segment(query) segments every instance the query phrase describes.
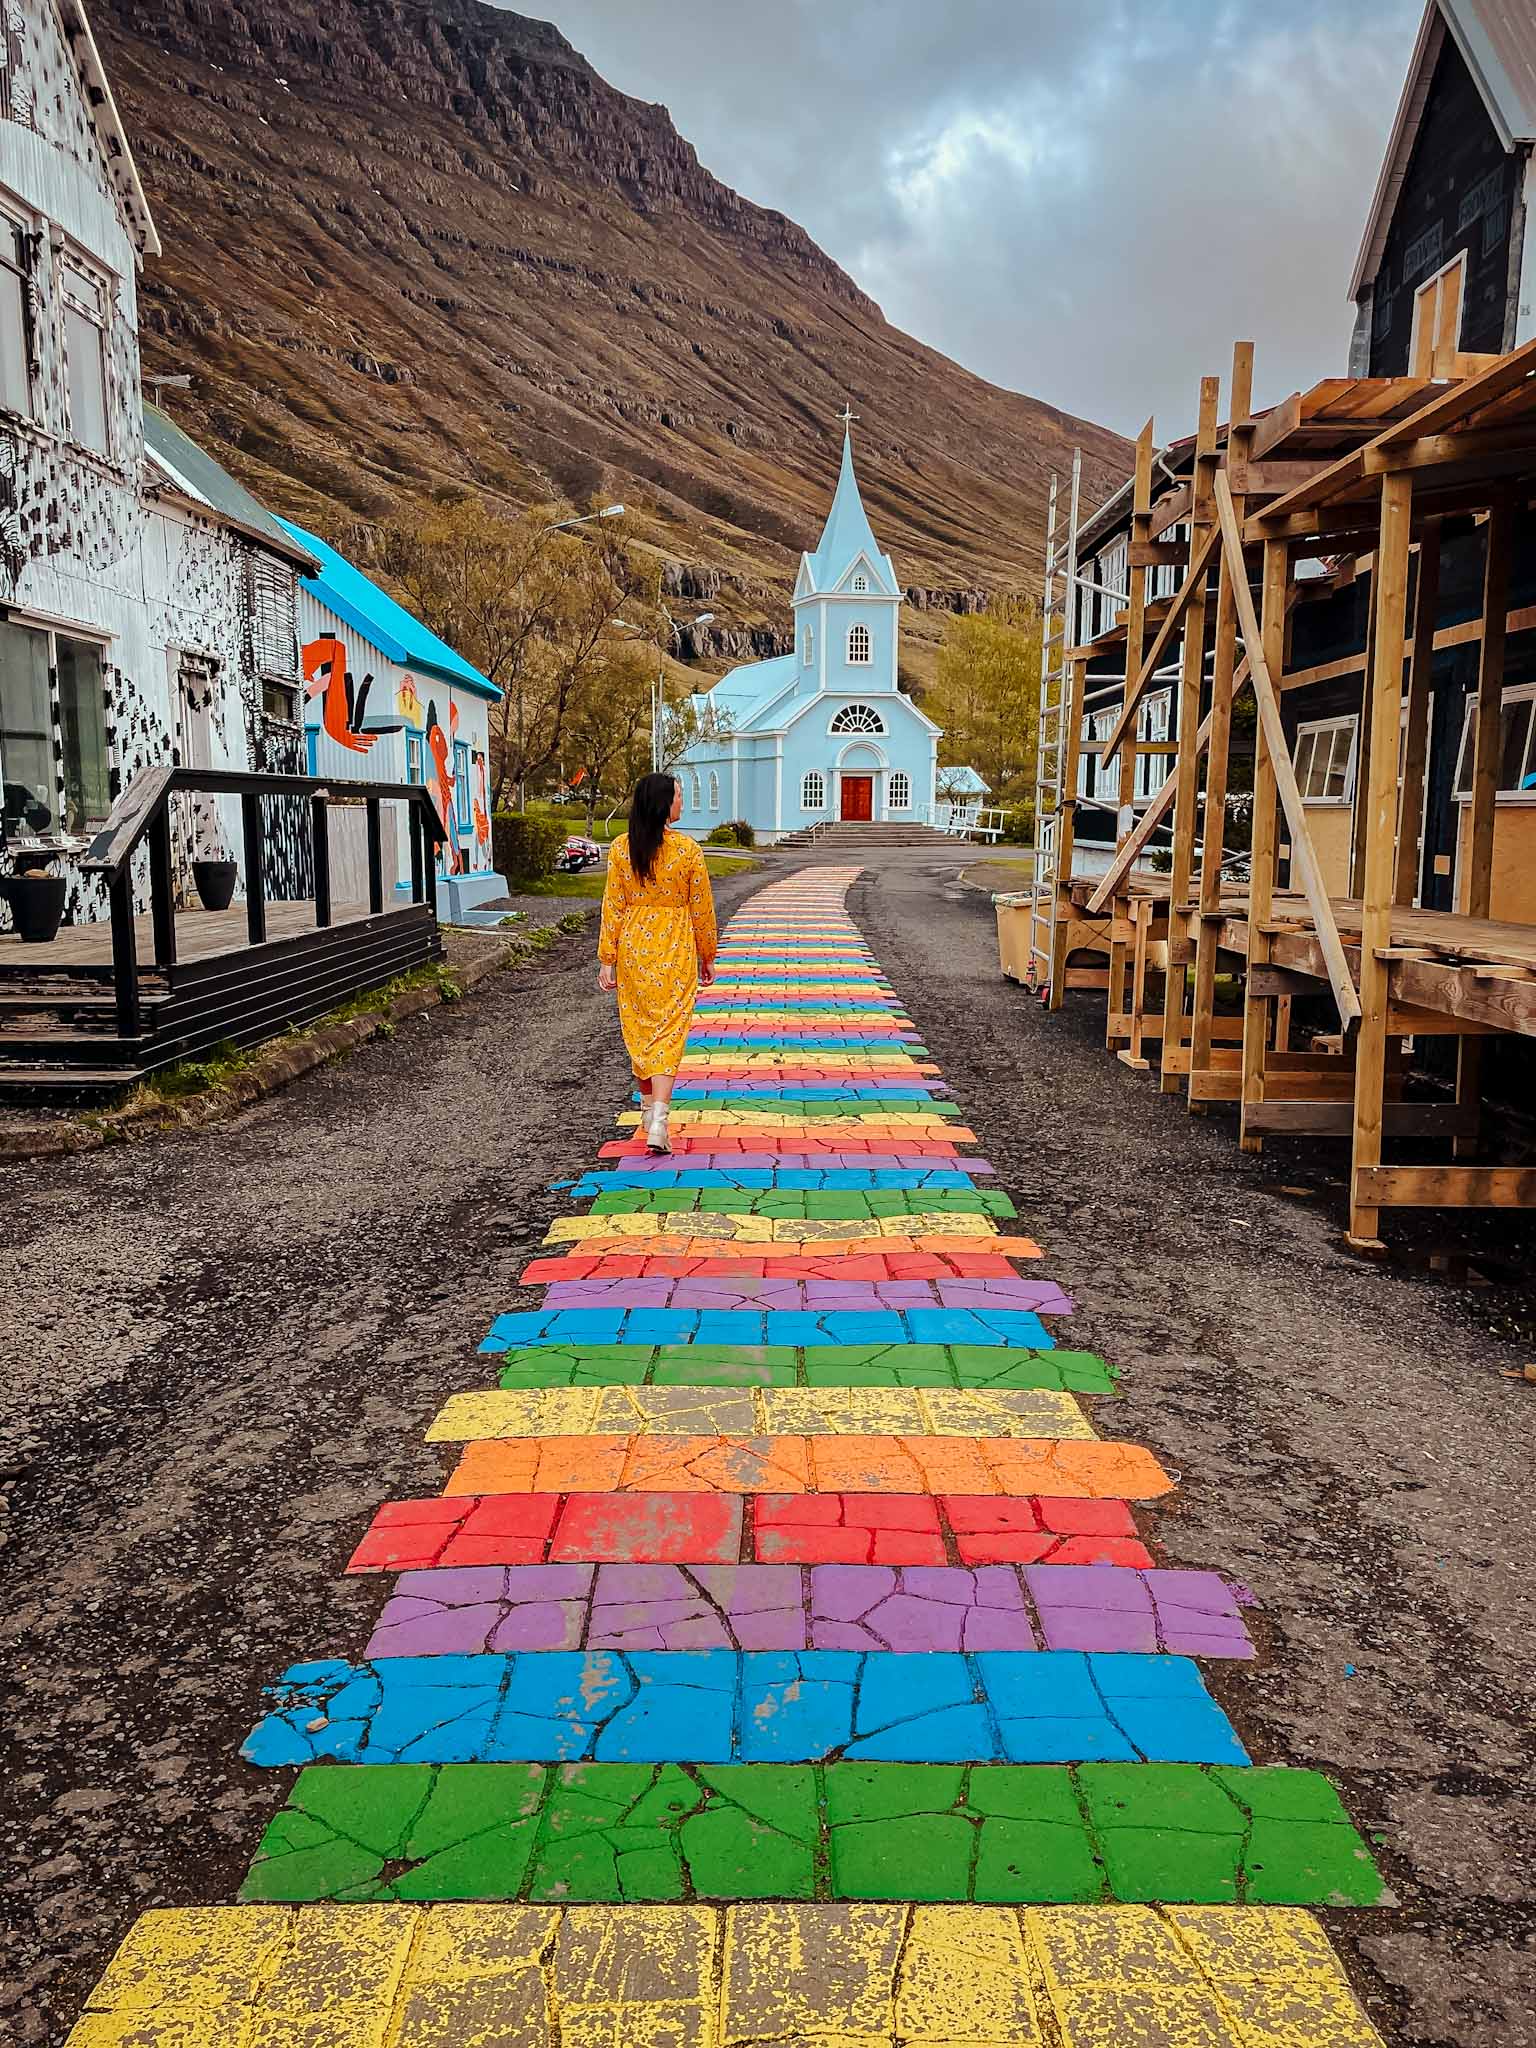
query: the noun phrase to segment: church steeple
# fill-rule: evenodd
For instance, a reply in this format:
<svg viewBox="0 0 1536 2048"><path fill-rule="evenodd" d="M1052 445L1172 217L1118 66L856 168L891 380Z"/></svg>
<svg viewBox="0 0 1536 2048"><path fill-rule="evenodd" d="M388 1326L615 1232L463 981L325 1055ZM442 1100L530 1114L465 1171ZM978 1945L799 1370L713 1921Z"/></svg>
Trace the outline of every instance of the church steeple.
<svg viewBox="0 0 1536 2048"><path fill-rule="evenodd" d="M893 565L875 538L862 501L855 472L851 442L851 424L855 417L846 407L842 418L845 430L838 484L817 549L803 558L796 601L846 588L850 572L862 560L873 593L891 598L900 595Z"/></svg>

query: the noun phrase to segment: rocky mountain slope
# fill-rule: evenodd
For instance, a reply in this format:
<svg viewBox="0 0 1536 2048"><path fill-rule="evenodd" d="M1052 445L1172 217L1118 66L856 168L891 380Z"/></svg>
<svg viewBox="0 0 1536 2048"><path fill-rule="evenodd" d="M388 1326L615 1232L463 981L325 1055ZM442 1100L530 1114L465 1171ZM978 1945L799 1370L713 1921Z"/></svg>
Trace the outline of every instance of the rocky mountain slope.
<svg viewBox="0 0 1536 2048"><path fill-rule="evenodd" d="M611 89L550 25L464 0L95 0L94 18L166 248L142 281L147 372L191 372L193 391L170 398L172 411L272 505L349 546L401 501L466 484L515 502L597 494L640 508L644 535L669 565L673 594L706 593L720 620L705 656L740 658L779 643L798 549L813 543L834 479L844 399L859 413L858 459L874 524L918 598L908 637L921 675L944 609L973 607L979 590L1038 586L1046 478L1082 442L1095 486L1124 471L1120 437L977 379L887 324L876 305L790 221L744 200L707 173L664 112Z"/></svg>

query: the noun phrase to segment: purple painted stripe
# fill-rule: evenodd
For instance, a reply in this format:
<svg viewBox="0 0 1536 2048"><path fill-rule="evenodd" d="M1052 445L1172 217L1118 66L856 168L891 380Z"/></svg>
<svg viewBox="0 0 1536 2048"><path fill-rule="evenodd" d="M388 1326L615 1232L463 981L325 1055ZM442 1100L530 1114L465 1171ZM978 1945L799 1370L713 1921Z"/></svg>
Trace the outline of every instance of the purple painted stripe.
<svg viewBox="0 0 1536 2048"><path fill-rule="evenodd" d="M811 1279L806 1281L702 1276L691 1278L590 1279L555 1282L547 1287L544 1308L548 1312L587 1308L649 1308L831 1312L872 1312L886 1309L943 1308L1022 1310L1051 1314L1071 1314L1073 1302L1051 1281L1019 1276L986 1280L893 1280L859 1283Z"/></svg>
<svg viewBox="0 0 1536 2048"><path fill-rule="evenodd" d="M1216 1572L1081 1566L886 1567L875 1565L571 1564L447 1568L403 1572L367 1647L366 1658L589 1649L662 1651L843 1649L903 1653L1054 1649L1250 1658L1254 1651L1233 1594Z"/></svg>

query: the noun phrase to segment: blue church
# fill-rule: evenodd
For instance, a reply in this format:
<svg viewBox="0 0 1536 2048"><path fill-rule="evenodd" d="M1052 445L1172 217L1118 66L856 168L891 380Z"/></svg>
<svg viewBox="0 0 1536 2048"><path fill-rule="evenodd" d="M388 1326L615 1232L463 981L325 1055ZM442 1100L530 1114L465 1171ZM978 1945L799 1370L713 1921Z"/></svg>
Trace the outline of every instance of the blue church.
<svg viewBox="0 0 1536 2048"><path fill-rule="evenodd" d="M896 686L901 591L893 564L874 537L859 492L845 414L845 436L837 490L816 550L802 555L793 601L796 629L794 653L737 667L693 703L700 731L674 768L683 788L682 828L700 837L727 820L746 819L765 842L823 820L927 822L934 796L939 728Z"/></svg>

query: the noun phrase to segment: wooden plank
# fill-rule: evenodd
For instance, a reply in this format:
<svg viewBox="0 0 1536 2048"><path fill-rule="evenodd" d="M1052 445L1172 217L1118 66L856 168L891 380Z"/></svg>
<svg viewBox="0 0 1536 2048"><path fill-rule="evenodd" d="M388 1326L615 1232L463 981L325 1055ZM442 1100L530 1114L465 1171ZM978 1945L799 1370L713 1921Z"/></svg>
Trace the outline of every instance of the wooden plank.
<svg viewBox="0 0 1536 2048"><path fill-rule="evenodd" d="M1192 488L1187 484L1164 494L1151 508L1147 536L1148 540L1155 540L1170 528L1189 520L1193 502Z"/></svg>
<svg viewBox="0 0 1536 2048"><path fill-rule="evenodd" d="M1366 654L1362 651L1302 670L1289 671L1280 678L1279 686L1284 693L1321 683L1343 679L1363 672L1366 666Z"/></svg>
<svg viewBox="0 0 1536 2048"><path fill-rule="evenodd" d="M1302 395L1297 391L1270 409L1258 419L1250 446L1250 460L1258 460L1285 441L1301 422Z"/></svg>
<svg viewBox="0 0 1536 2048"><path fill-rule="evenodd" d="M1512 1034L1536 1036L1536 983L1479 980L1470 969L1440 962L1403 962L1391 968L1391 987L1397 1002L1405 1008L1411 1006Z"/></svg>
<svg viewBox="0 0 1536 2048"><path fill-rule="evenodd" d="M1323 458L1265 461L1228 459L1228 473L1235 495L1279 495L1308 482L1328 465Z"/></svg>
<svg viewBox="0 0 1536 2048"><path fill-rule="evenodd" d="M1409 670L1401 784L1398 809L1394 903L1411 903L1418 892L1424 785L1428 754L1429 716L1436 614L1439 601L1441 526L1436 520L1422 530L1417 561L1414 635Z"/></svg>
<svg viewBox="0 0 1536 2048"><path fill-rule="evenodd" d="M1452 1166L1376 1166L1356 1170L1358 1195L1373 1207L1479 1207L1522 1208L1536 1206L1536 1169Z"/></svg>
<svg viewBox="0 0 1536 2048"><path fill-rule="evenodd" d="M1482 374L1438 391L1437 395L1398 424L1386 428L1373 445L1379 448L1400 448L1454 426L1495 399L1507 395L1528 382L1536 370L1536 339L1509 353Z"/></svg>
<svg viewBox="0 0 1536 2048"><path fill-rule="evenodd" d="M1324 955L1340 1018L1347 1028L1360 1014L1360 1004L1342 946L1289 757L1278 701L1247 582L1240 523L1225 476L1217 474L1216 493L1222 537L1233 564L1232 581L1276 790L1290 833L1292 868L1297 869ZM1395 794L1396 719L1389 734L1393 750L1393 788ZM1401 642L1399 637L1398 675L1401 670Z"/></svg>
<svg viewBox="0 0 1536 2048"><path fill-rule="evenodd" d="M1106 761L1113 757L1134 721L1142 695L1162 664L1164 654L1183 621L1186 610L1197 597L1203 595L1204 584L1216 546L1216 534L1214 528L1198 539L1191 553L1189 570L1154 638L1153 643L1129 687L1119 718L1101 747L1100 761Z"/></svg>
<svg viewBox="0 0 1536 2048"><path fill-rule="evenodd" d="M1482 614L1484 623L1474 715L1474 750L1467 838L1460 884L1461 912L1474 918L1487 918L1490 909L1493 846L1502 739L1502 699L1513 505L1506 493L1494 501L1485 530L1486 547Z"/></svg>
<svg viewBox="0 0 1536 2048"><path fill-rule="evenodd" d="M1188 548L1177 542L1131 541L1127 549L1130 569L1157 567L1176 567L1188 562Z"/></svg>
<svg viewBox="0 0 1536 2048"><path fill-rule="evenodd" d="M1408 444L1385 448L1372 443L1364 452L1364 474L1369 475L1405 468L1419 470L1506 454L1526 455L1536 459L1536 423L1522 422L1504 426L1425 436Z"/></svg>
<svg viewBox="0 0 1536 2048"><path fill-rule="evenodd" d="M1234 1102L1241 1100L1242 1076L1240 1069L1226 1066L1201 1068L1192 1063L1188 1075L1188 1099L1191 1104L1217 1101L1222 1102Z"/></svg>
<svg viewBox="0 0 1536 2048"><path fill-rule="evenodd" d="M1195 562L1202 550L1213 552L1218 531L1211 519L1211 491L1215 472L1220 379L1208 376L1201 379L1193 486L1190 583L1195 585L1185 614L1176 715L1180 743L1174 773L1177 784L1171 837L1170 902L1182 905L1190 892L1197 818L1200 753L1187 741L1198 732L1205 665L1207 599L1204 574L1197 575ZM1187 981L1174 933L1170 928L1170 969L1165 978L1161 1090L1172 1093L1180 1067L1170 1065L1170 1051L1182 1044ZM1213 719L1207 747L1217 728Z"/></svg>
<svg viewBox="0 0 1536 2048"><path fill-rule="evenodd" d="M1273 1135L1350 1137L1354 1118L1350 1101L1325 1102L1315 1101L1267 1101L1255 1106L1250 1118L1258 1130ZM1391 1137L1453 1138L1464 1133L1467 1119L1454 1103L1387 1103L1383 1111L1384 1132Z"/></svg>
<svg viewBox="0 0 1536 2048"><path fill-rule="evenodd" d="M1360 1021L1351 1161L1352 1170L1349 1234L1358 1243L1375 1242L1378 1221L1374 1207L1362 1197L1360 1173L1380 1163L1385 1082L1389 964L1376 957L1392 940L1399 718L1405 639L1405 616L1413 486L1412 472L1395 472L1382 480L1381 520L1373 587L1374 660L1369 682L1374 714L1370 750L1356 777L1356 802L1366 807L1360 966Z"/></svg>

